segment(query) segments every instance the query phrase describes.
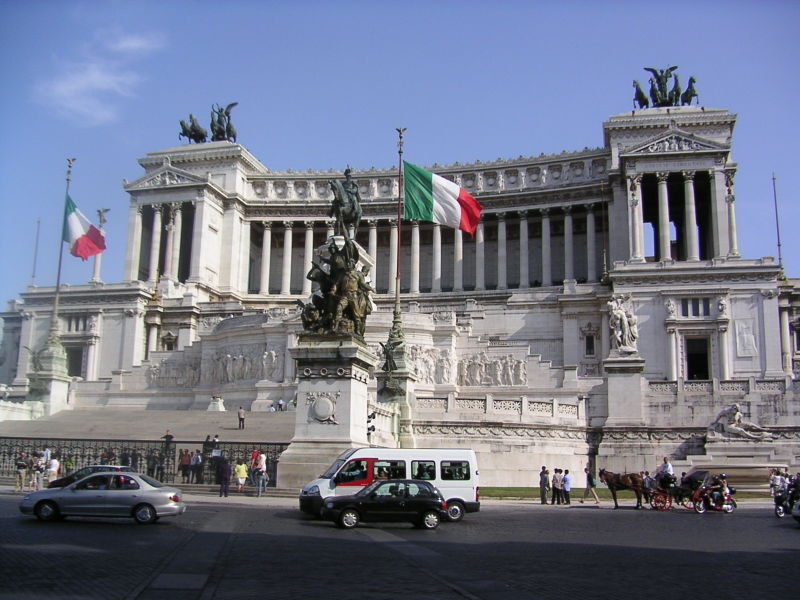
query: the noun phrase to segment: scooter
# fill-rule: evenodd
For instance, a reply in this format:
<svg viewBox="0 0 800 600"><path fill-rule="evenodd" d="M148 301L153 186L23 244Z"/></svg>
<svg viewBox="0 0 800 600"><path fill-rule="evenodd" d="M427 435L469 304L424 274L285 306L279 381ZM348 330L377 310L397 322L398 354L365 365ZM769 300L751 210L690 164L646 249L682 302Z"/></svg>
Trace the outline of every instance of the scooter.
<svg viewBox="0 0 800 600"><path fill-rule="evenodd" d="M777 518L781 518L791 513L794 506L800 498L800 489L796 484L776 492L774 499L774 512Z"/></svg>
<svg viewBox="0 0 800 600"><path fill-rule="evenodd" d="M717 511L725 513L732 513L737 506L736 502L733 496L736 492L735 488L727 487L727 492L719 495L714 499L711 487L703 485L694 492L693 499L693 505L696 513L702 514L709 510Z"/></svg>

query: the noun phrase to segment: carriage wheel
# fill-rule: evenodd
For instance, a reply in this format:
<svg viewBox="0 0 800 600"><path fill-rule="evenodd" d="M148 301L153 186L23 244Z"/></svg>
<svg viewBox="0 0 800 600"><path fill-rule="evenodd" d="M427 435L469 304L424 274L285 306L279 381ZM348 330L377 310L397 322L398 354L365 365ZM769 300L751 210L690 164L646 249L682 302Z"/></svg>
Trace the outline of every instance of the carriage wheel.
<svg viewBox="0 0 800 600"><path fill-rule="evenodd" d="M684 508L688 510L694 510L694 504L692 500L691 495L684 495L680 500L679 504Z"/></svg>
<svg viewBox="0 0 800 600"><path fill-rule="evenodd" d="M668 496L662 493L657 493L652 496L651 500L651 504L654 509L662 511L669 509Z"/></svg>

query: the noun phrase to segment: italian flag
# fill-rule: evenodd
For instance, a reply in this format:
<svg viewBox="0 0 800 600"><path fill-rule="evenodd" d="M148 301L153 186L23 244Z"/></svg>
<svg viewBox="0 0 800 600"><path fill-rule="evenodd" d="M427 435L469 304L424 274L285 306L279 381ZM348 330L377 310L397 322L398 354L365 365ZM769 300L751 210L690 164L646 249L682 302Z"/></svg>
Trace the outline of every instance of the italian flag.
<svg viewBox="0 0 800 600"><path fill-rule="evenodd" d="M465 190L447 179L404 161L404 219L431 221L473 234L480 220L482 206Z"/></svg>
<svg viewBox="0 0 800 600"><path fill-rule="evenodd" d="M67 194L65 205L63 241L69 244L71 254L84 260L91 256L101 253L106 248L103 234L95 227L89 221L77 208L71 198Z"/></svg>

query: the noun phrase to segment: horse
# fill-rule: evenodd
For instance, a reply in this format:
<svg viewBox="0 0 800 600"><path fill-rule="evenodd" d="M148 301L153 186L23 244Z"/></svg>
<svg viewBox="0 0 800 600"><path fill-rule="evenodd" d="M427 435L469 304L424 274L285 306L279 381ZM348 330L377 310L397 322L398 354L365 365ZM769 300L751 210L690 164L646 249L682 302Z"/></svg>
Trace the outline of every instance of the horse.
<svg viewBox="0 0 800 600"><path fill-rule="evenodd" d="M347 225L352 225L353 229L353 236L357 231L363 212L360 204L354 194L348 193L342 183L336 179L329 182L330 187L334 194L334 200L327 216L336 218L336 232L340 235L347 235Z"/></svg>
<svg viewBox="0 0 800 600"><path fill-rule="evenodd" d="M179 134L179 139L186 137L190 142L194 141L196 143L202 143L206 142L207 136L207 132L197 121L196 117L192 114L190 114L190 123L187 124L186 121L180 120L181 131Z"/></svg>
<svg viewBox="0 0 800 600"><path fill-rule="evenodd" d="M635 89L634 104L634 108L637 103L640 109L649 107L649 101L646 94L642 90L638 81L634 79L633 86Z"/></svg>
<svg viewBox="0 0 800 600"><path fill-rule="evenodd" d="M619 508L617 498L617 490L625 490L629 489L634 491L637 500L636 509L642 508L643 482L643 477L637 473L631 473L619 474L608 471L601 468L598 474L598 478L605 483L611 492L615 505L615 509Z"/></svg>
<svg viewBox="0 0 800 600"><path fill-rule="evenodd" d="M681 105L691 105L692 99L696 97L699 105L699 97L696 91L694 84L696 83L696 79L693 76L688 79L688 86L685 92L684 91L680 98Z"/></svg>
<svg viewBox="0 0 800 600"><path fill-rule="evenodd" d="M677 74L673 74L674 83L672 88L669 93L669 100L672 106L679 106L681 101L681 88L678 76Z"/></svg>

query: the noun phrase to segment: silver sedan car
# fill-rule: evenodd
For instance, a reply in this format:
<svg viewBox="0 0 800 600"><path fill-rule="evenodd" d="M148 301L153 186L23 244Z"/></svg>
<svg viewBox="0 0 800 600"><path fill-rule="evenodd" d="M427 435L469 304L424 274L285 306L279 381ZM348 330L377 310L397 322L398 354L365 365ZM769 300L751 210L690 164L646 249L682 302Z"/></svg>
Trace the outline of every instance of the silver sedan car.
<svg viewBox="0 0 800 600"><path fill-rule="evenodd" d="M20 502L19 509L24 514L33 514L39 519L45 521L60 519L70 516L112 517L131 517L141 524L151 523L164 516L174 516L184 513L186 508L180 490L166 486L153 478L137 473L104 472L92 474L66 487L47 489L28 494Z"/></svg>

